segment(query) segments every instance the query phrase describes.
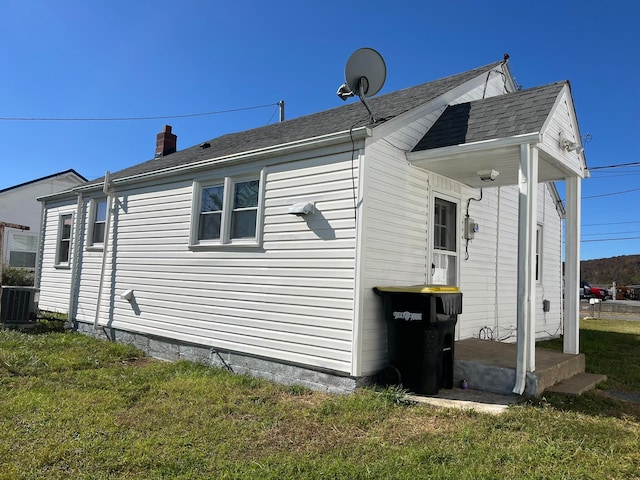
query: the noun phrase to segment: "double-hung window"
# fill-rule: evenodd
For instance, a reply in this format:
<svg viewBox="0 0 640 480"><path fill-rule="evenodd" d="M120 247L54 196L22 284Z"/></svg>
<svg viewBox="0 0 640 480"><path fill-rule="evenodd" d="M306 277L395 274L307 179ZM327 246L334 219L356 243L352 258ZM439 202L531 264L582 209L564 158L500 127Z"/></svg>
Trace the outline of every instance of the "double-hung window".
<svg viewBox="0 0 640 480"><path fill-rule="evenodd" d="M107 209L107 203L106 199L101 199L92 201L91 214L91 237L90 244L94 246L101 246L104 244Z"/></svg>
<svg viewBox="0 0 640 480"><path fill-rule="evenodd" d="M31 269L35 269L36 261L38 238L37 234L22 232L23 233L11 232L8 237L9 265L16 267ZM0 259L1 262L5 259Z"/></svg>
<svg viewBox="0 0 640 480"><path fill-rule="evenodd" d="M64 266L69 264L71 248L71 241L73 217L73 214L64 214L59 216L59 222L56 257L56 265Z"/></svg>
<svg viewBox="0 0 640 480"><path fill-rule="evenodd" d="M208 182L196 182L194 190L193 221L191 244L195 246L236 245L258 245L261 237L261 218L259 214L262 200L262 184L261 175L254 176L228 177Z"/></svg>

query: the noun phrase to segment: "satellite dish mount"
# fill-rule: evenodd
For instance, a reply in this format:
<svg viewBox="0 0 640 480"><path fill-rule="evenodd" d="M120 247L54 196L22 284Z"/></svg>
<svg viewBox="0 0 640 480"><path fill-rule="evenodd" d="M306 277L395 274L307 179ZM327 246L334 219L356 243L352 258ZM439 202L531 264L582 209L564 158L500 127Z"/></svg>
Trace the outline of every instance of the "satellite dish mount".
<svg viewBox="0 0 640 480"><path fill-rule="evenodd" d="M371 121L374 124L377 120L367 101L367 97L375 96L383 86L386 79L386 66L383 58L376 50L369 48L362 48L355 51L349 58L346 64L345 71L345 83L339 87L337 94L343 101L352 96L357 95L369 113Z"/></svg>

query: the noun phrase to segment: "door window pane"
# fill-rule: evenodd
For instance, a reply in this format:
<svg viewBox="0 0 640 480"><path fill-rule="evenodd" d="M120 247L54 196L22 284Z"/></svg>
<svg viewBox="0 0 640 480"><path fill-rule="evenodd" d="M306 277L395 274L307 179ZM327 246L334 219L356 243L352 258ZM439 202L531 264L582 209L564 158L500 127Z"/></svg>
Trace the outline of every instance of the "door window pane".
<svg viewBox="0 0 640 480"><path fill-rule="evenodd" d="M432 274L432 282L435 284L457 286L457 204L439 198L435 198L434 207L434 226Z"/></svg>
<svg viewBox="0 0 640 480"><path fill-rule="evenodd" d="M435 199L434 222L434 248L450 251L456 251L456 204L437 198Z"/></svg>

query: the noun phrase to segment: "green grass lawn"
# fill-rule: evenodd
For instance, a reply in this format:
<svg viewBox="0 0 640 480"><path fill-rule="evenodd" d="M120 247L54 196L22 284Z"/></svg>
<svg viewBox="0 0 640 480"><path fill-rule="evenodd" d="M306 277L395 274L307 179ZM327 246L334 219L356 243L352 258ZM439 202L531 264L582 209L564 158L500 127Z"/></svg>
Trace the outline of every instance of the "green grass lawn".
<svg viewBox="0 0 640 480"><path fill-rule="evenodd" d="M384 395L365 389L350 395L339 396L307 391L299 387L286 387L186 362L166 363L144 358L133 348L71 333L26 334L0 331L0 479L239 479L336 479L429 479L615 479L640 478L640 409L637 404L610 399L602 390L577 398L549 395L511 408L499 416L401 403L391 391ZM583 322L581 338L589 369L610 376L605 388L640 393L640 322L597 321ZM558 340L545 345L558 349Z"/></svg>

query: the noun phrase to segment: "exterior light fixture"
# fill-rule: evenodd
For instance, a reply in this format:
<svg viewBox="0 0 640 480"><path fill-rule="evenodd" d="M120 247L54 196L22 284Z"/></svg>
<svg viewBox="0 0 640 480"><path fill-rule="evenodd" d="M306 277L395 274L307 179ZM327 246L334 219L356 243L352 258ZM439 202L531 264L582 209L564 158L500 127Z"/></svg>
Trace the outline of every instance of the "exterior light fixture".
<svg viewBox="0 0 640 480"><path fill-rule="evenodd" d="M495 181L499 174L499 172L495 170L481 170L483 171L478 171L477 174L483 182L491 182Z"/></svg>

